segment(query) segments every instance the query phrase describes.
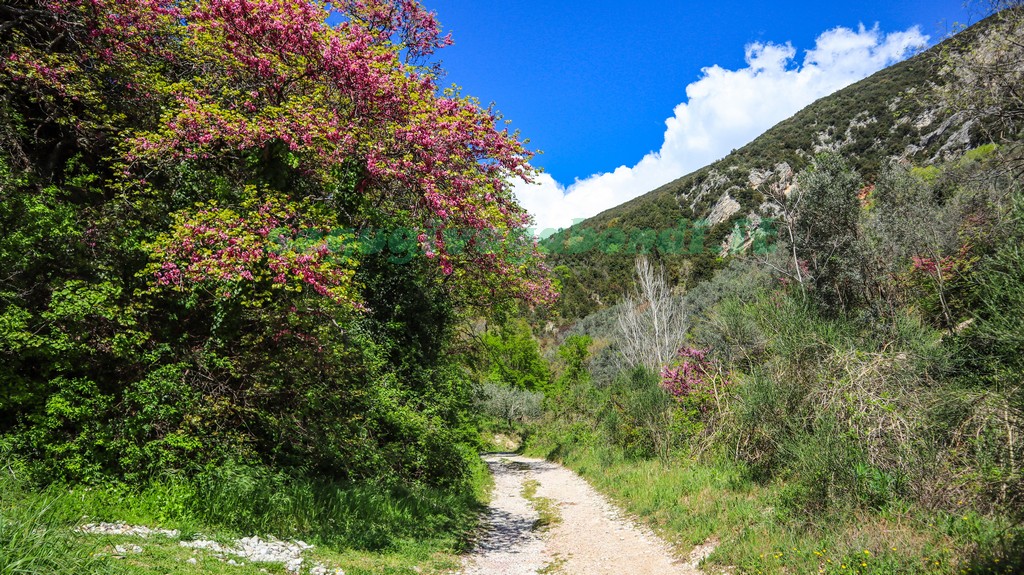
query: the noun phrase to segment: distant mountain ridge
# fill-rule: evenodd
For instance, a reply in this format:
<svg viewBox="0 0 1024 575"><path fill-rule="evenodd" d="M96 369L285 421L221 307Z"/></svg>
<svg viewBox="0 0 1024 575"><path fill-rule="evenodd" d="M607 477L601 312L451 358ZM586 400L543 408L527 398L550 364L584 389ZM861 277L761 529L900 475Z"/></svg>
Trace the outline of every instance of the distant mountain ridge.
<svg viewBox="0 0 1024 575"><path fill-rule="evenodd" d="M542 242L562 283L561 311L565 319L580 318L615 301L628 283L637 247L668 230L678 229L688 247L695 239L706 248L699 253L668 253L653 241L653 254L663 262L676 283L698 281L712 274L729 234L744 234L742 227L756 226L762 217L775 215L765 199L765 186L785 184L787 178L809 165L816 154L829 151L843 154L868 186L890 160L923 167L957 157L985 140L983 126L944 110L928 98L934 84L942 82L940 55L952 46L948 40L814 102L724 158L557 233ZM989 18L958 34L958 41L969 40L986 27ZM703 222L699 238L693 238L694 230L680 229L680 222Z"/></svg>

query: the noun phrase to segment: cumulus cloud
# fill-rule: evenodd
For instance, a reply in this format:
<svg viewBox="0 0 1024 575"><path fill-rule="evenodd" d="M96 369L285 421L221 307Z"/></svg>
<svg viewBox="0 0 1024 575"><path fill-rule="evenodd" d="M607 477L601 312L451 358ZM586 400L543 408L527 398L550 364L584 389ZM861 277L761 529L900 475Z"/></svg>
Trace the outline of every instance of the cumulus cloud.
<svg viewBox="0 0 1024 575"><path fill-rule="evenodd" d="M723 157L731 150L742 146L772 126L816 100L863 78L926 47L929 39L916 26L902 32L882 33L877 24L870 30L861 25L857 31L838 26L817 36L814 48L803 53L802 61L798 62L797 51L791 44L753 43L745 46L746 67L731 71L716 65L704 68L701 78L685 87L686 101L675 107L673 116L667 119L663 143L659 151L649 153L631 167L621 166L610 172L592 175L566 186L543 173L534 184L519 183L514 189L520 203L535 216L537 230L567 227L576 219L589 217L640 195Z"/></svg>

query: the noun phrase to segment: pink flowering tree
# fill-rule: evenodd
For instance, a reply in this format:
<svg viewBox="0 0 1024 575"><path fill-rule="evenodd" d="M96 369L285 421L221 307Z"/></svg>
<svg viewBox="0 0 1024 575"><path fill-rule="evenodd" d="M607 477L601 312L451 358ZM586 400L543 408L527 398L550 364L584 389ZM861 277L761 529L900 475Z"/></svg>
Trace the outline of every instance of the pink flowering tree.
<svg viewBox="0 0 1024 575"><path fill-rule="evenodd" d="M441 483L457 476L464 453L468 386L456 363L456 322L513 303L544 304L556 297L541 256L526 228L529 218L512 194L511 182L532 178L531 153L491 107L439 85L433 54L450 43L433 14L412 0L4 0L0 9L0 179L10 167L17 203L0 193L0 206L18 220L33 273L23 275L28 334L55 334L59 342L75 341L75 355L61 342L9 368L25 381L25 409L43 409L60 385L77 406L80 396L103 397L102 406L75 413L82 421L56 418L33 453L55 444L54 466L71 445L94 445L101 465L137 471L219 453L246 460L255 453L356 479L382 472L374 463L386 452L391 474ZM70 285L89 296L70 298ZM42 213L60 224L35 222Z"/></svg>
<svg viewBox="0 0 1024 575"><path fill-rule="evenodd" d="M279 166L297 186L258 186L259 194L292 196L296 210L308 209L312 198L335 208L293 213L289 220L316 230L386 225L412 230L424 261L430 262L453 294L468 294L464 303L488 306L496 300L517 298L532 304L550 302L555 295L534 242L522 234L530 219L511 194L510 181L531 178L530 153L516 135L500 126L500 115L453 90L440 91L433 70L416 64L450 43L433 14L411 0L62 0L39 1L86 49L72 58L25 50L8 55L4 64L6 73L65 99L88 103L97 91L113 91L84 78L83 70L100 66L122 100L138 110L152 110L152 115L130 125L90 125L87 113L75 128L116 132L122 176L139 190L162 187L159 180L186 165L203 169L231 164L236 191L232 205L218 204L216 233L265 252L279 239L252 233L254 222L226 221L229 217L243 218L238 202L250 200L246 185L267 183L253 177L253 166ZM203 249L182 253L179 241L186 221L210 221L210 197L178 210L174 228L150 247L161 271L152 277L159 284L180 288L205 283L255 281L258 274L220 272L238 267L234 249ZM357 292L330 284L353 273L356 260L311 252L307 257L321 268L303 283L316 293L352 308ZM452 250L449 238L468 238Z"/></svg>
<svg viewBox="0 0 1024 575"><path fill-rule="evenodd" d="M242 296L245 305L258 305L274 297L275 292L295 292L308 291L338 304L359 306L353 283L355 262L349 253L333 253L326 237L309 240L302 236L323 236L327 229L311 235L313 222L306 221L300 208L290 202L271 196L260 196L250 189L254 197L238 210L219 206L216 202L199 205L195 211L176 214L171 230L150 248L158 261L150 266L158 286L181 290L191 285L219 290L214 295L226 298ZM345 236L331 235L336 239L347 240Z"/></svg>

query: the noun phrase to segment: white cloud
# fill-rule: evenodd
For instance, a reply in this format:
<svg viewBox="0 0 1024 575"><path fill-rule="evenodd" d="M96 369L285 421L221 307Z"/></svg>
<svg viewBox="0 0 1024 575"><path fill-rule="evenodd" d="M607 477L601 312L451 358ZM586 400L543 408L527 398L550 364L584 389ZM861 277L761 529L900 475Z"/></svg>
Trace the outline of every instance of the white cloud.
<svg viewBox="0 0 1024 575"><path fill-rule="evenodd" d="M686 86L686 101L675 107L673 116L667 119L663 145L659 151L649 153L632 167L620 166L611 172L592 175L566 187L547 174L541 174L534 185L519 183L514 190L521 204L535 216L537 229L568 227L575 219L589 217L629 200L712 162L750 141L778 122L789 117L807 105L908 56L927 45L928 39L916 26L905 31L883 34L876 25L869 30L862 25L857 31L838 26L819 35L814 48L805 52L801 63L796 63L797 51L791 44L753 43L745 47L746 67L731 71L716 65L704 68L702 78Z"/></svg>

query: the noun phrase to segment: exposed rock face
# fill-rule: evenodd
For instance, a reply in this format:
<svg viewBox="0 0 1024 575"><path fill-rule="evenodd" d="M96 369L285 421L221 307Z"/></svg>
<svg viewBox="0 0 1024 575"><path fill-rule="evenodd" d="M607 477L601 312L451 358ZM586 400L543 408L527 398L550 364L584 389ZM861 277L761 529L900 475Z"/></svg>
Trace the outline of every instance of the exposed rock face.
<svg viewBox="0 0 1024 575"><path fill-rule="evenodd" d="M708 223L712 226L716 225L726 220L742 208L740 203L731 197L728 190L720 196L718 200L711 209L707 217Z"/></svg>
<svg viewBox="0 0 1024 575"><path fill-rule="evenodd" d="M943 161L961 154L970 147L971 141L971 130L975 124L974 120L968 120L946 138L946 140L935 155L928 162L933 163Z"/></svg>
<svg viewBox="0 0 1024 575"><path fill-rule="evenodd" d="M933 131L921 136L919 143L920 148L924 148L940 139L954 126L962 127L964 125L969 125L969 122L965 124L963 115L958 113L952 115L947 118ZM925 124L924 128L931 124Z"/></svg>
<svg viewBox="0 0 1024 575"><path fill-rule="evenodd" d="M690 200L689 206L691 211L696 212L698 203L707 195L728 184L729 179L712 168L708 173L705 179L699 185L692 187L687 195Z"/></svg>
<svg viewBox="0 0 1024 575"><path fill-rule="evenodd" d="M755 168L750 170L748 177L748 181L751 188L756 189L769 179L773 174L772 170Z"/></svg>
<svg viewBox="0 0 1024 575"><path fill-rule="evenodd" d="M872 126L886 121L888 133L895 135L900 130L913 129L903 150L890 152L889 160L924 165L944 161L963 153L972 146L974 123L958 114L947 116L938 108L927 107L912 114L881 118L866 111L858 112L842 125L822 125L805 147L795 151L796 155L809 159L816 154L825 152L838 153L855 146L863 149L866 137L870 142L868 149L882 149L883 143ZM773 167L761 166L745 167L746 181L738 180L729 172L738 169L737 165L715 166L698 177L688 189L677 195L677 204L685 210L687 206L694 220L704 220L713 226L725 221L741 210L746 209L760 216L772 217L778 215L778 205L772 198L789 197L795 189L794 170L787 162L778 162ZM887 110L894 111L906 105L907 93L891 98L887 105ZM750 190L763 194L766 198L757 205L741 199ZM714 203L710 203L710 198L717 198Z"/></svg>
<svg viewBox="0 0 1024 575"><path fill-rule="evenodd" d="M938 111L935 109L927 109L917 116L913 121L913 127L918 130L921 130L931 125L938 118Z"/></svg>

